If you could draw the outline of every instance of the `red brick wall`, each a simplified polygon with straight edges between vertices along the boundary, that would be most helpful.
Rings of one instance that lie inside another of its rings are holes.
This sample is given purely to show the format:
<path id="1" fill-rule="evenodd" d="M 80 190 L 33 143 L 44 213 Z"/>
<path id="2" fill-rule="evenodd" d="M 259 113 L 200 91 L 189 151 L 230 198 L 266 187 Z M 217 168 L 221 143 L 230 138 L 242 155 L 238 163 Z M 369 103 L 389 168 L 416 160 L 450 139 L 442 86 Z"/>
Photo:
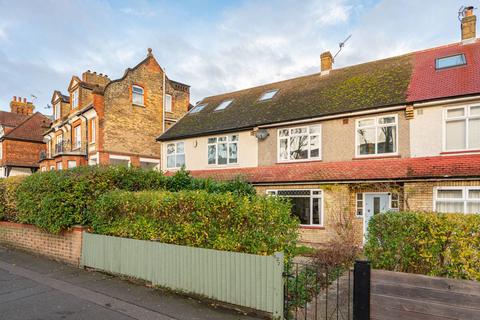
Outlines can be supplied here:
<path id="1" fill-rule="evenodd" d="M 77 266 L 80 265 L 82 242 L 82 233 L 85 227 L 74 227 L 71 231 L 67 231 L 57 235 L 55 235 L 45 232 L 34 226 L 8 222 L 0 222 L 0 243 L 1 243 L 28 251 Z"/>
<path id="2" fill-rule="evenodd" d="M 2 162 L 7 163 L 21 164 L 26 165 L 37 166 L 41 150 L 42 151 L 46 151 L 46 144 L 42 143 L 13 140 L 5 140 L 3 143 L 3 156 Z"/>

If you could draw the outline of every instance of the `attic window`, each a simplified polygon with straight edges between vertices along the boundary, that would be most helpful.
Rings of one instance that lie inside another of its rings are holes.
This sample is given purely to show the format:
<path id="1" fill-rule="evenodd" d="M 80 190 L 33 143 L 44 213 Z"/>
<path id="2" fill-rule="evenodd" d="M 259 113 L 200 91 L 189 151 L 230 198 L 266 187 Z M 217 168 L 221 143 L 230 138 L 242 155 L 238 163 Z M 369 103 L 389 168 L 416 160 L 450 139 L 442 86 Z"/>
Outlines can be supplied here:
<path id="1" fill-rule="evenodd" d="M 464 54 L 459 54 L 451 56 L 436 59 L 436 70 L 443 69 L 459 66 L 467 64 L 466 63 L 466 59 Z"/>
<path id="2" fill-rule="evenodd" d="M 199 105 L 198 105 L 191 109 L 190 113 L 197 113 L 204 109 L 204 106 L 205 108 L 207 104 L 201 104 Z"/>
<path id="3" fill-rule="evenodd" d="M 220 103 L 215 109 L 215 111 L 223 110 L 227 108 L 233 101 L 233 99 L 228 99 L 230 100 L 226 100 Z"/>
<path id="4" fill-rule="evenodd" d="M 262 95 L 259 100 L 260 101 L 264 101 L 272 99 L 276 94 L 278 91 L 278 89 L 272 89 L 274 90 L 270 90 L 262 94 Z"/>

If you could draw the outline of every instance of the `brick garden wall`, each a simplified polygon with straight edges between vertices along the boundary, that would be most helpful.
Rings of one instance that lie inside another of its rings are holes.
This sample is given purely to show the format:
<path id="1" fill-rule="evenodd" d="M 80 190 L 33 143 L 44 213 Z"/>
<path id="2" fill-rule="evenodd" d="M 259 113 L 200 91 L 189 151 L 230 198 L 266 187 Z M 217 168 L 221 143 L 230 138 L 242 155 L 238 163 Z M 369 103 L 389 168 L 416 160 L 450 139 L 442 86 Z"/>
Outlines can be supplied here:
<path id="1" fill-rule="evenodd" d="M 79 267 L 81 257 L 82 239 L 84 227 L 75 227 L 70 231 L 63 232 L 59 235 L 55 235 L 45 232 L 34 226 L 23 224 L 2 221 L 0 224 L 0 243 L 4 244 L 45 256 L 52 259 L 68 263 Z"/>

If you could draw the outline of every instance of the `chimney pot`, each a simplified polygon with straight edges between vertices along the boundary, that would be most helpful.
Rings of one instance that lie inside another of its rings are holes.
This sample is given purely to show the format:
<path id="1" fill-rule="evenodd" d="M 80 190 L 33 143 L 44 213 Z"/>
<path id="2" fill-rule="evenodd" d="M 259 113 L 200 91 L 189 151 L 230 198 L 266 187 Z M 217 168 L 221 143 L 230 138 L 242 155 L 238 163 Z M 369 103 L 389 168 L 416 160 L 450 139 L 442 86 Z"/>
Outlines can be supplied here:
<path id="1" fill-rule="evenodd" d="M 333 63 L 333 59 L 332 55 L 328 50 L 327 52 L 323 52 L 320 56 L 321 68 L 321 73 L 324 74 L 328 74 L 329 72 L 332 68 Z"/>
<path id="2" fill-rule="evenodd" d="M 463 16 L 461 20 L 461 38 L 463 42 L 467 41 L 468 42 L 476 39 L 476 17 L 473 13 L 474 6 L 470 6 L 463 9 Z"/>
<path id="3" fill-rule="evenodd" d="M 17 101 L 17 97 L 15 96 L 13 96 L 13 101 Z"/>
<path id="4" fill-rule="evenodd" d="M 23 102 L 26 103 L 27 101 L 27 99 L 25 98 L 23 98 Z"/>

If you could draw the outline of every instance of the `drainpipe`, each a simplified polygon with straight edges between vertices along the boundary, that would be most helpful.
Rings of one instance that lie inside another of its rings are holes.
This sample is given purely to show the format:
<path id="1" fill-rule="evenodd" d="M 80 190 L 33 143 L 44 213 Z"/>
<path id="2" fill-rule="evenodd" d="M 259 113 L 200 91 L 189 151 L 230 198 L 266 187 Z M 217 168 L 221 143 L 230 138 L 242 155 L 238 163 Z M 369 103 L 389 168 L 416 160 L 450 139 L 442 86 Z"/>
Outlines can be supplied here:
<path id="1" fill-rule="evenodd" d="M 88 119 L 84 116 L 83 112 L 80 116 L 84 118 L 85 119 L 86 129 L 86 153 L 85 157 L 87 161 L 87 165 L 89 164 L 88 153 L 89 144 L 88 129 Z"/>
<path id="2" fill-rule="evenodd" d="M 162 111 L 163 115 L 162 120 L 162 135 L 165 131 L 165 117 L 166 113 L 165 112 L 166 92 L 166 75 L 165 70 L 166 69 L 162 68 L 163 74 L 163 102 Z M 160 143 L 160 167 L 159 169 L 161 172 L 163 163 L 163 156 L 162 158 L 163 152 L 163 143 Z"/>

